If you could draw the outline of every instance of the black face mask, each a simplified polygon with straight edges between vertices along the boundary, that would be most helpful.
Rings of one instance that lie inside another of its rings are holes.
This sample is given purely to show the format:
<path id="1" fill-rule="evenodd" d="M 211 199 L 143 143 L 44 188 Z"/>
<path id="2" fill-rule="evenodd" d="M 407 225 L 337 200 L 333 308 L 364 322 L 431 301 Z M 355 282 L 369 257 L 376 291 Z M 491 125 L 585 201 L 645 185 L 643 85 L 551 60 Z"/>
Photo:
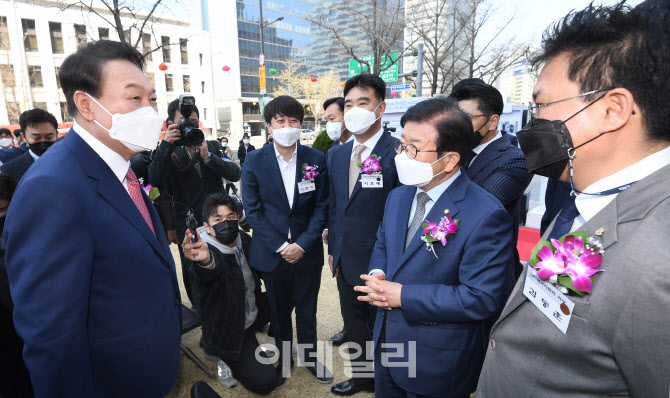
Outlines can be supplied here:
<path id="1" fill-rule="evenodd" d="M 225 220 L 212 226 L 214 230 L 216 239 L 224 245 L 228 245 L 234 242 L 237 238 L 239 233 L 238 220 Z"/>
<path id="2" fill-rule="evenodd" d="M 516 134 L 521 148 L 525 155 L 526 165 L 530 172 L 539 175 L 548 177 L 554 179 L 558 179 L 562 175 L 568 164 L 569 160 L 569 151 L 573 146 L 571 136 L 564 122 L 560 120 L 551 121 L 544 119 L 536 119 L 531 123 L 535 125 L 532 127 L 530 122 L 521 130 Z"/>
<path id="3" fill-rule="evenodd" d="M 483 137 L 479 131 L 479 130 L 488 124 L 489 121 L 492 116 L 492 115 L 487 118 L 487 119 L 485 123 L 477 130 L 475 130 L 474 134 L 474 138 L 473 140 L 474 146 L 473 148 L 480 145 L 482 140 L 490 133 L 490 129 Z"/>
<path id="4" fill-rule="evenodd" d="M 41 141 L 36 143 L 29 145 L 29 149 L 36 155 L 40 157 L 55 143 L 51 141 Z"/>

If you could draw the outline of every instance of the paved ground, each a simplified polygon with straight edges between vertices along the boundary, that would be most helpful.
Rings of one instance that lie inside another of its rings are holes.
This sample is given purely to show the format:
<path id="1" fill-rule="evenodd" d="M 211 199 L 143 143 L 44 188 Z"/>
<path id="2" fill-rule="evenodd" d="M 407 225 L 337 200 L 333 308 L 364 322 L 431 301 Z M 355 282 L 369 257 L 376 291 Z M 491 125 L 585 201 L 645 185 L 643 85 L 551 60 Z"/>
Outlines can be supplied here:
<path id="1" fill-rule="evenodd" d="M 340 314 L 338 293 L 335 279 L 330 276 L 326 265 L 323 270 L 318 306 L 317 320 L 318 340 L 326 341 L 335 333 L 342 329 L 342 319 Z M 211 379 L 187 357 L 182 352 L 181 356 L 179 373 L 172 391 L 168 394 L 168 398 L 190 398 L 190 390 L 193 384 L 200 380 L 205 381 L 224 397 L 252 397 L 257 396 L 240 385 L 232 389 L 227 389 L 219 385 L 216 379 Z M 269 396 L 278 397 L 335 397 L 330 392 L 331 384 L 321 384 L 305 369 L 296 367 L 291 376 L 282 389 L 273 392 Z M 202 330 L 198 328 L 181 337 L 185 344 L 197 355 L 216 373 L 217 362 L 207 360 L 202 350 L 198 345 Z M 331 369 L 334 375 L 334 384 L 349 379 L 345 374 L 344 363 L 335 346 L 332 355 L 333 365 Z M 188 307 L 190 305 L 182 284 L 179 257 L 175 244 L 170 246 L 177 266 L 177 273 L 179 280 L 182 300 Z M 373 394 L 358 393 L 354 397 L 361 398 L 372 398 Z M 266 335 L 260 333 L 256 336 L 261 344 L 265 340 Z"/>

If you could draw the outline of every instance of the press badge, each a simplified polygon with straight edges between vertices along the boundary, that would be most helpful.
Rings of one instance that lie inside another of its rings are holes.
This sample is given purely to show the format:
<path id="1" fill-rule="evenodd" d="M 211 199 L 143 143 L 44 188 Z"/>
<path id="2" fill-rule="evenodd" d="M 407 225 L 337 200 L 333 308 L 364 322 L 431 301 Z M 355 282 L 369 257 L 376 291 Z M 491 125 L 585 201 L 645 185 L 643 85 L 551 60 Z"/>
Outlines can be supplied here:
<path id="1" fill-rule="evenodd" d="M 533 268 L 528 266 L 523 293 L 541 312 L 565 334 L 566 334 L 569 323 L 573 312 L 574 304 L 571 300 L 550 283 L 542 280 L 533 273 Z"/>
<path id="2" fill-rule="evenodd" d="M 372 174 L 368 175 L 364 173 L 361 177 L 361 188 L 383 188 L 383 178 L 382 174 Z"/>
<path id="3" fill-rule="evenodd" d="M 313 181 L 303 181 L 298 183 L 299 194 L 307 193 L 308 192 L 315 191 L 315 182 Z"/>

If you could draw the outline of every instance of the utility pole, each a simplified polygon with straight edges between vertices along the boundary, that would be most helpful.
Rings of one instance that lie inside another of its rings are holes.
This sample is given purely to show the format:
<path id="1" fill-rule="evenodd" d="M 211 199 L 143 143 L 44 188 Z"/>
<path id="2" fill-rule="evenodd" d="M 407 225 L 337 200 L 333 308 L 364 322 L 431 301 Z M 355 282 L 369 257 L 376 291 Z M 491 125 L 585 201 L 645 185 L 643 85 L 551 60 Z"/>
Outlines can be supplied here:
<path id="1" fill-rule="evenodd" d="M 423 69 L 423 65 L 424 43 L 417 43 L 417 72 L 416 89 L 416 93 L 417 97 L 422 97 L 422 88 L 423 76 L 424 72 Z"/>
<path id="2" fill-rule="evenodd" d="M 264 23 L 263 12 L 263 4 L 262 0 L 259 0 L 260 20 L 259 24 L 260 28 L 260 34 L 261 54 L 259 58 L 259 81 L 260 91 L 261 95 L 258 102 L 260 106 L 261 112 L 261 117 L 263 125 L 263 130 L 266 130 L 265 122 L 263 118 L 264 96 L 266 93 L 266 84 L 265 61 L 264 34 L 264 28 L 276 22 L 280 21 L 284 19 L 284 17 L 280 17 L 273 21 L 266 24 Z M 266 141 L 267 139 L 267 132 L 266 134 Z"/>

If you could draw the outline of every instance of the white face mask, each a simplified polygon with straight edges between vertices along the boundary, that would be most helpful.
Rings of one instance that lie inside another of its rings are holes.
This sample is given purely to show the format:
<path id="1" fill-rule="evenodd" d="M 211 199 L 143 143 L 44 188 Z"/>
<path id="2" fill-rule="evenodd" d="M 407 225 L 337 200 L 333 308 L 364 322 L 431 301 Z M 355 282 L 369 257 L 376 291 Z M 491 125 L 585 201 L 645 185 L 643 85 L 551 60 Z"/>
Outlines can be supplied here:
<path id="1" fill-rule="evenodd" d="M 109 132 L 110 137 L 121 142 L 130 150 L 137 153 L 155 149 L 161 132 L 163 120 L 153 108 L 149 106 L 137 109 L 133 111 L 123 114 L 118 113 L 112 114 L 95 99 L 87 93 L 90 98 L 104 110 L 112 116 L 112 127 L 108 130 L 95 119 L 94 123 Z"/>
<path id="2" fill-rule="evenodd" d="M 374 112 L 360 107 L 353 107 L 344 113 L 344 121 L 346 126 L 349 131 L 356 135 L 361 134 L 366 132 L 370 126 L 374 124 L 381 116 L 376 117 Z M 375 110 L 384 102 L 382 102 L 375 108 Z"/>
<path id="3" fill-rule="evenodd" d="M 326 130 L 328 135 L 331 140 L 335 141 L 340 139 L 341 135 L 342 126 L 342 122 L 327 122 L 326 126 Z"/>
<path id="4" fill-rule="evenodd" d="M 246 145 L 248 145 L 250 141 L 251 140 L 245 139 L 244 138 L 243 143 Z"/>
<path id="5" fill-rule="evenodd" d="M 432 163 L 421 162 L 408 157 L 406 152 L 396 155 L 395 160 L 396 168 L 399 180 L 403 185 L 410 185 L 418 187 L 422 187 L 428 184 L 435 177 L 445 172 L 444 169 L 437 174 L 433 175 L 432 165 L 438 162 L 451 153 L 449 152 Z"/>
<path id="6" fill-rule="evenodd" d="M 224 149 L 225 148 L 228 146 L 228 143 L 226 142 L 222 142 L 221 145 Z"/>
<path id="7" fill-rule="evenodd" d="M 285 127 L 286 128 L 273 129 L 272 134 L 274 141 L 278 144 L 283 147 L 289 147 L 295 144 L 299 140 L 301 132 L 301 128 Z"/>
<path id="8" fill-rule="evenodd" d="M 0 139 L 0 147 L 5 148 L 9 148 L 12 144 L 13 141 L 12 138 L 4 138 Z"/>

